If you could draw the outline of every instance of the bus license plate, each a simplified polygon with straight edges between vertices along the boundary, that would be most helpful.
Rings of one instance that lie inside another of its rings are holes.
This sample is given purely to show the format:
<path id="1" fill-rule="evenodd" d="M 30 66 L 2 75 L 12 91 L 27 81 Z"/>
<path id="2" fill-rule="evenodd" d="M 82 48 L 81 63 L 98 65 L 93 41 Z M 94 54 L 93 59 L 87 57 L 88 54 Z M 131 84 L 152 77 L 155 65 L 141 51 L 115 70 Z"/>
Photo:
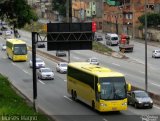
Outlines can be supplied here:
<path id="1" fill-rule="evenodd" d="M 118 109 L 116 108 L 112 108 L 113 111 L 116 111 Z"/>

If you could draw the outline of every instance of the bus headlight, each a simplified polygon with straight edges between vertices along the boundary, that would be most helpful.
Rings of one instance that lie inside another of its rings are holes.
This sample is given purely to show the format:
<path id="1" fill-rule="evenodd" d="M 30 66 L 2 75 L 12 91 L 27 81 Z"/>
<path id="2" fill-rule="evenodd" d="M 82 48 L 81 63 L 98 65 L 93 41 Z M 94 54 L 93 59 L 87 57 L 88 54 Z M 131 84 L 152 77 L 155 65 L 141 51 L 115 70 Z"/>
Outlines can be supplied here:
<path id="1" fill-rule="evenodd" d="M 122 103 L 122 107 L 123 106 L 127 105 L 126 101 L 125 103 Z"/>
<path id="2" fill-rule="evenodd" d="M 107 106 L 108 105 L 102 103 L 99 105 L 103 106 Z"/>

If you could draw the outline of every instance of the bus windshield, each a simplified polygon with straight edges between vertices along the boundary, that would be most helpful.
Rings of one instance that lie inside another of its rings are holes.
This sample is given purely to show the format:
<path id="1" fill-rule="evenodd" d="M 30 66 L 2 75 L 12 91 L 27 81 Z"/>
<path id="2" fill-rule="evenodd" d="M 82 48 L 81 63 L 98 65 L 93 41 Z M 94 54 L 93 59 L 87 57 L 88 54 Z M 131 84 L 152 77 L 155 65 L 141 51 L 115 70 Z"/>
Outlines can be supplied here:
<path id="1" fill-rule="evenodd" d="M 15 44 L 14 47 L 14 54 L 17 55 L 23 55 L 27 54 L 27 49 L 26 44 Z"/>
<path id="2" fill-rule="evenodd" d="M 100 81 L 101 89 L 100 98 L 104 100 L 118 100 L 123 99 L 127 97 L 126 93 L 126 89 L 125 87 L 126 83 L 125 82 L 125 78 L 123 77 L 103 77 L 105 78 L 100 78 L 99 81 Z"/>

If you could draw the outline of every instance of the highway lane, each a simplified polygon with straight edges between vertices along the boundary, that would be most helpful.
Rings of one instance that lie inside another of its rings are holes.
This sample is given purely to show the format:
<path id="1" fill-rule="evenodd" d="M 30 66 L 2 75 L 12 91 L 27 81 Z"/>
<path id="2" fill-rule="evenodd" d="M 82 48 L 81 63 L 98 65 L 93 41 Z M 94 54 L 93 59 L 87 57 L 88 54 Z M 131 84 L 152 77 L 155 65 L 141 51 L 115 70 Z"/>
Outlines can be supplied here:
<path id="1" fill-rule="evenodd" d="M 67 117 L 70 115 L 74 114 L 76 111 L 79 115 L 80 113 L 85 111 L 83 111 L 84 107 L 86 108 L 86 106 L 82 107 L 82 105 L 81 104 L 78 106 L 82 108 L 82 110 L 79 110 L 79 108 L 78 109 L 79 111 L 77 112 L 77 109 L 77 108 L 69 113 L 68 110 L 66 111 L 65 112 L 63 107 L 62 109 L 61 109 L 58 108 L 59 106 L 60 105 L 66 106 L 64 105 L 63 104 L 63 100 L 61 103 L 62 96 L 63 98 L 64 99 L 70 101 L 69 99 L 70 99 L 66 92 L 64 93 L 64 91 L 66 88 L 64 83 L 64 86 L 61 86 L 61 89 L 64 89 L 61 93 L 59 93 L 58 92 L 59 96 L 55 96 L 55 98 L 59 97 L 59 101 L 58 99 L 54 104 L 54 98 L 50 101 L 48 97 L 52 97 L 53 91 L 53 90 L 49 91 L 46 90 L 45 94 L 44 91 L 40 92 L 40 94 L 46 95 L 42 97 L 40 96 L 38 100 L 41 102 L 43 102 L 41 106 L 46 110 L 49 112 L 53 112 L 58 115 L 62 115 L 66 113 Z M 123 65 L 123 60 L 115 59 L 111 57 L 106 56 L 105 59 L 103 56 L 101 61 L 101 55 L 94 55 L 96 54 L 91 51 L 85 51 L 80 52 L 75 51 L 71 51 L 71 57 L 74 57 L 70 59 L 73 61 L 75 60 L 78 61 L 84 61 L 88 56 L 88 55 L 92 55 L 96 56 L 100 58 L 100 63 L 104 64 L 104 65 L 112 67 L 113 66 L 116 70 L 119 69 L 121 73 L 121 68 L 120 69 L 119 65 L 121 66 L 121 62 Z M 30 87 L 31 88 L 26 87 L 26 84 L 31 86 L 32 85 L 32 81 L 31 78 L 20 78 L 21 79 L 18 83 L 17 80 L 19 79 L 16 79 L 16 82 L 13 82 L 17 85 L 19 85 L 20 89 L 23 90 L 25 89 L 25 91 L 21 91 L 28 95 L 29 93 L 29 98 L 32 99 L 32 88 Z M 159 113 L 159 109 L 155 108 L 152 111 L 148 110 L 143 111 L 141 110 L 136 110 L 132 107 L 128 109 L 130 110 L 121 114 L 123 115 L 127 115 L 144 114 L 157 114 L 158 111 Z M 38 89 L 44 90 L 44 88 L 48 88 L 47 89 L 49 88 L 44 86 L 48 85 L 52 85 L 52 81 L 38 81 Z M 28 63 L 24 66 L 23 71 L 25 74 L 30 75 L 31 70 L 28 65 Z M 139 63 L 137 63 L 131 60 L 127 60 L 127 62 L 133 64 L 132 62 L 136 63 L 137 65 L 138 66 L 133 65 L 133 67 L 135 67 L 139 68 L 141 64 Z M 59 74 L 56 80 L 61 80 L 62 84 L 63 85 L 65 78 L 61 79 L 62 74 Z M 21 65 L 24 65 L 23 63 L 18 63 L 15 65 L 14 63 L 11 64 L 17 67 L 17 65 L 18 64 L 18 69 L 21 69 Z M 55 91 L 57 94 L 58 86 L 54 86 L 57 85 L 54 83 L 53 89 L 55 89 L 54 92 Z M 92 113 L 84 113 L 88 116 L 89 115 L 93 115 L 91 110 Z M 53 104 L 57 106 L 56 108 L 54 108 L 50 105 L 54 105 Z M 59 109 L 58 113 L 57 110 L 55 113 L 53 110 L 57 109 L 57 108 Z M 127 66 L 125 62 L 126 68 L 131 65 L 129 63 Z M 11 78 L 14 78 L 15 75 L 12 75 L 12 72 L 11 74 Z M 23 72 L 21 70 L 21 72 L 16 73 L 16 75 L 17 75 Z M 50 67 L 54 67 L 51 63 Z M 6 73 L 10 73 L 9 69 Z M 65 109 L 69 109 L 70 110 L 71 109 L 67 107 Z M 57 103 L 61 102 L 58 106 Z M 87 55 L 84 54 L 87 52 Z M 39 90 L 38 90 L 38 94 L 39 94 Z M 61 96 L 60 94 L 62 93 L 63 93 Z M 124 72 L 128 72 L 128 69 L 127 71 Z M 59 113 L 62 112 L 63 114 Z M 5 59 L 5 57 L 2 58 Z M 26 77 L 25 76 L 21 76 L 24 77 Z M 77 105 L 76 102 L 75 105 Z M 132 113 L 133 110 L 134 113 Z M 83 113 L 81 114 L 83 115 L 84 115 Z M 54 52 L 49 52 L 52 53 Z M 143 70 L 143 65 L 142 68 Z M 132 76 L 134 75 L 129 75 Z M 50 93 L 52 94 L 47 94 Z M 46 101 L 47 98 L 47 103 Z M 73 100 L 72 102 L 74 103 Z M 57 116 L 60 117 L 62 116 Z M 111 63 L 112 61 L 112 65 Z M 23 82 L 21 81 L 23 80 Z M 133 82 L 135 82 L 134 80 Z M 137 81 L 136 83 L 138 83 Z M 131 109 L 131 113 L 130 112 Z M 109 63 L 106 63 L 107 62 Z M 25 70 L 26 69 L 28 70 Z M 28 73 L 30 74 L 27 74 Z M 127 74 L 126 75 L 127 77 Z M 130 77 L 129 78 L 130 80 Z M 57 81 L 56 82 L 57 84 Z M 43 84 L 44 83 L 46 84 Z M 67 104 L 68 106 L 68 103 Z"/>
<path id="2" fill-rule="evenodd" d="M 39 107 L 43 108 L 48 114 L 53 115 L 57 118 L 66 121 L 66 118 L 68 119 L 67 121 L 72 120 L 76 118 L 77 121 L 80 119 L 86 118 L 89 120 L 95 120 L 100 121 L 105 119 L 107 120 L 111 120 L 113 116 L 113 114 L 115 118 L 117 115 L 117 114 L 108 113 L 104 115 L 98 113 L 93 111 L 87 106 L 84 104 L 80 102 L 76 102 L 72 101 L 69 95 L 67 94 L 66 89 L 66 78 L 65 74 L 60 74 L 56 72 L 55 73 L 56 75 L 55 80 L 51 81 L 38 81 L 38 103 Z M 32 70 L 29 67 L 28 62 L 13 63 L 12 61 L 7 58 L 5 52 L 1 52 L 0 55 L 0 64 L 0 72 L 4 74 L 10 78 L 8 79 L 11 79 L 13 84 L 17 86 L 26 96 L 32 100 L 32 78 L 31 74 Z M 131 118 L 132 116 L 136 117 L 135 115 L 139 115 L 137 117 L 144 115 L 148 114 L 153 115 L 159 114 L 160 110 L 159 108 L 155 107 L 152 109 L 142 109 L 138 110 L 133 108 L 134 107 L 129 106 L 129 110 L 127 111 L 122 111 L 118 116 L 121 116 L 114 119 L 116 119 L 116 120 L 120 118 L 120 120 L 124 118 L 122 117 L 128 115 L 133 115 L 131 116 L 127 116 L 126 118 Z M 44 59 L 48 67 L 55 69 L 55 63 L 54 62 L 49 60 L 42 57 L 40 58 Z"/>
<path id="3" fill-rule="evenodd" d="M 143 64 L 145 63 L 145 45 L 142 43 L 137 42 L 136 39 L 131 39 L 131 43 L 134 44 L 134 49 L 132 53 L 125 53 L 125 55 L 131 59 L 135 60 Z M 158 67 L 160 66 L 159 61 L 159 59 L 152 58 L 152 51 L 156 49 L 159 49 L 160 47 L 160 43 L 159 45 L 153 46 L 148 45 L 147 48 L 147 54 L 148 58 L 147 56 L 148 62 L 148 66 L 150 66 L 159 70 L 160 72 L 160 69 L 156 67 L 158 66 Z M 96 33 L 102 35 L 103 39 L 104 40 L 100 42 L 102 43 L 116 51 L 119 52 L 119 47 L 117 46 L 109 46 L 105 44 L 105 34 L 103 33 L 98 33 L 100 32 Z"/>
<path id="4" fill-rule="evenodd" d="M 125 74 L 127 80 L 133 85 L 143 88 L 145 87 L 145 81 L 144 76 L 145 78 L 144 71 L 144 65 L 135 61 L 128 59 L 118 59 L 108 56 L 104 56 L 98 53 L 96 53 L 92 51 L 72 51 L 71 56 L 72 57 L 71 60 L 76 61 L 83 61 L 89 56 L 87 55 L 91 55 L 90 58 L 93 55 L 99 59 L 101 65 L 108 67 L 116 71 L 117 71 L 121 72 Z M 157 94 L 159 94 L 160 88 L 159 76 L 160 72 L 152 68 L 147 68 L 149 69 L 148 74 L 148 82 L 149 90 L 156 93 Z"/>
<path id="5" fill-rule="evenodd" d="M 143 61 L 140 61 L 134 58 L 124 59 L 117 59 L 109 56 L 105 56 L 101 54 L 88 50 L 79 50 L 77 51 L 71 51 L 71 61 L 86 61 L 87 58 L 92 57 L 97 57 L 102 65 L 109 67 L 114 70 L 124 73 L 126 76 L 126 78 L 132 85 L 145 89 L 145 70 Z M 160 78 L 160 70 L 159 66 L 153 65 L 153 64 L 149 62 L 148 65 L 148 90 L 157 94 L 159 94 L 160 88 L 160 83 L 158 79 Z M 26 41 L 27 43 L 31 45 L 31 33 L 24 31 L 20 31 L 22 36 L 22 39 Z M 45 47 L 45 49 L 40 49 L 48 53 L 55 55 L 55 51 L 47 51 Z M 159 60 L 157 59 L 153 59 L 153 62 L 159 63 Z M 68 60 L 68 57 L 63 57 L 63 59 Z M 143 45 L 139 44 L 137 45 L 141 45 L 141 46 Z M 137 48 L 141 48 L 143 47 L 139 47 Z M 154 48 L 153 46 L 152 48 Z M 129 52 L 128 54 L 130 54 Z"/>

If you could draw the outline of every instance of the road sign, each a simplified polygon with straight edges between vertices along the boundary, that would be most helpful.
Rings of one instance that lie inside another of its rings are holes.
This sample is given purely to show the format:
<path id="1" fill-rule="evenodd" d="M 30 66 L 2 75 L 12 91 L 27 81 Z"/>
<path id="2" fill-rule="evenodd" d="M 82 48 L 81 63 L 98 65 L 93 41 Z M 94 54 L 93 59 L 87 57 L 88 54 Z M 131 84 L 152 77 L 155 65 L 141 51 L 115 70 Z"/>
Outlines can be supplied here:
<path id="1" fill-rule="evenodd" d="M 92 31 L 92 23 L 90 22 L 86 23 L 48 23 L 47 26 L 47 49 L 48 51 L 53 50 L 77 50 L 92 49 L 93 32 Z"/>

